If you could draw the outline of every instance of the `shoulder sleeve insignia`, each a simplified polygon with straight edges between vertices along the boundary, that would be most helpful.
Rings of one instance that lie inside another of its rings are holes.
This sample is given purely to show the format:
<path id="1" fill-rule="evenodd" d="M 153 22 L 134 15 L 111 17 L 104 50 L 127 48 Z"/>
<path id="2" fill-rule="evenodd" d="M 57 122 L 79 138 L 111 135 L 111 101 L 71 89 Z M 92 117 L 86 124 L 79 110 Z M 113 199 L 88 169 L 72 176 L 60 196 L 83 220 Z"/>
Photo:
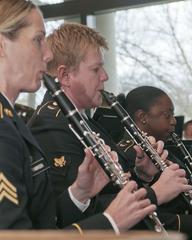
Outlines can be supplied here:
<path id="1" fill-rule="evenodd" d="M 117 145 L 119 147 L 125 152 L 126 152 L 134 145 L 134 141 L 132 140 L 124 140 L 120 141 Z"/>
<path id="2" fill-rule="evenodd" d="M 15 204 L 15 205 L 19 205 L 18 197 L 17 193 L 17 189 L 16 188 L 5 176 L 1 171 L 0 176 L 0 202 L 2 202 L 5 198 Z"/>
<path id="3" fill-rule="evenodd" d="M 66 161 L 64 157 L 65 156 L 60 156 L 62 157 L 57 157 L 59 158 L 55 157 L 54 160 L 54 165 L 55 167 L 59 167 L 60 168 L 65 166 L 66 165 Z"/>

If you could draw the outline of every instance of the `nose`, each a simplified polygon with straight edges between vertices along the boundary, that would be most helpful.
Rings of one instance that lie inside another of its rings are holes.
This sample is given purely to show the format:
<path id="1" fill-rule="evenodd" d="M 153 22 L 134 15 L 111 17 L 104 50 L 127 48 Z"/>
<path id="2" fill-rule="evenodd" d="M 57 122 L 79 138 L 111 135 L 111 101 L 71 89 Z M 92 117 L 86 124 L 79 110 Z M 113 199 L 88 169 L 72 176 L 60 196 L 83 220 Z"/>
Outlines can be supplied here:
<path id="1" fill-rule="evenodd" d="M 177 121 L 174 115 L 173 115 L 171 119 L 171 123 L 169 123 L 173 126 L 176 126 Z"/>
<path id="2" fill-rule="evenodd" d="M 101 76 L 101 81 L 104 82 L 108 80 L 108 75 L 104 68 L 103 69 Z"/>
<path id="3" fill-rule="evenodd" d="M 53 54 L 51 50 L 48 46 L 46 42 L 45 44 L 44 51 L 43 60 L 47 63 L 53 59 Z"/>

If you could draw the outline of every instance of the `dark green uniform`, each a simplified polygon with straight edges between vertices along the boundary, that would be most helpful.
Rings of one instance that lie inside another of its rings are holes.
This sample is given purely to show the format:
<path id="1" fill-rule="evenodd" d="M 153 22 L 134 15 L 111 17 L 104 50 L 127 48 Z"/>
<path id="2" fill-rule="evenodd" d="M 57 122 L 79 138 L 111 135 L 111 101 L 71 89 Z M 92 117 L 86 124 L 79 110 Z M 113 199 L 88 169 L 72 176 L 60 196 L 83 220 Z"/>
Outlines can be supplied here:
<path id="1" fill-rule="evenodd" d="M 73 203 L 70 198 L 67 189 L 63 190 L 57 201 L 57 210 L 54 198 L 48 171 L 49 167 L 40 148 L 28 129 L 23 122 L 17 115 L 5 97 L 0 93 L 0 229 L 54 229 L 58 228 L 57 221 L 58 218 L 62 218 L 62 222 L 60 221 L 60 227 L 64 227 L 78 221 L 86 218 L 92 214 L 92 209 L 83 214 Z M 79 225 L 75 224 L 73 226 L 78 229 L 97 228 L 101 229 L 104 228 L 110 229 L 111 225 L 108 221 L 101 213 L 83 221 Z"/>
<path id="2" fill-rule="evenodd" d="M 40 145 L 46 154 L 51 165 L 51 177 L 53 180 L 53 188 L 57 196 L 63 191 L 64 186 L 70 185 L 76 177 L 78 167 L 84 159 L 84 147 L 68 127 L 68 122 L 54 100 L 47 94 L 46 94 L 43 102 L 37 109 L 29 124 L 34 135 Z M 130 156 L 130 151 L 125 152 L 121 149 L 119 149 L 104 129 L 91 119 L 88 119 L 87 121 L 92 130 L 100 134 L 101 138 L 105 140 L 105 143 L 118 153 L 119 160 L 125 171 L 131 168 L 129 167 L 134 165 L 133 158 L 134 160 L 134 152 Z M 159 213 L 159 215 L 165 225 L 165 229 L 179 230 L 187 232 L 186 228 L 187 224 L 191 222 L 191 216 L 180 216 L 167 210 Z M 155 203 L 154 193 L 150 187 L 148 189 L 148 197 Z M 111 185 L 107 187 L 105 194 L 108 190 L 108 193 L 115 192 Z M 133 177 L 139 185 L 141 182 L 133 172 Z M 129 150 L 129 146 L 134 145 L 127 142 L 128 146 L 124 146 L 126 150 Z"/>

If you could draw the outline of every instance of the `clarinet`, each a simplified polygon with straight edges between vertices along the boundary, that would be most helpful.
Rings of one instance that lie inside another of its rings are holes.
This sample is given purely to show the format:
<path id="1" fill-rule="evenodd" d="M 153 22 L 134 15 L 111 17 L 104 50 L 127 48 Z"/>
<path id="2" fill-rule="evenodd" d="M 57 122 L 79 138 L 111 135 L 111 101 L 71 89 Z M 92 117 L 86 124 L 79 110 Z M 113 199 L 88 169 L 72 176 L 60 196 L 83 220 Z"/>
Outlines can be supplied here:
<path id="1" fill-rule="evenodd" d="M 128 133 L 135 143 L 136 144 L 140 146 L 141 148 L 148 156 L 159 170 L 163 172 L 168 166 L 165 161 L 163 161 L 157 152 L 153 147 L 149 141 L 145 133 L 140 130 L 136 124 L 132 119 L 128 113 L 121 105 L 117 100 L 114 94 L 103 90 L 101 92 L 106 101 L 111 107 L 115 112 L 120 119 L 124 127 L 126 132 Z M 190 208 L 191 210 L 192 206 L 192 190 L 180 194 L 182 195 L 182 196 Z"/>
<path id="2" fill-rule="evenodd" d="M 181 152 L 182 153 L 184 158 L 183 157 L 183 162 L 190 177 L 192 180 L 192 157 L 191 155 L 185 146 L 183 142 L 178 135 L 174 132 L 173 131 L 170 135 L 170 139 L 176 146 Z"/>
<path id="3" fill-rule="evenodd" d="M 187 172 L 190 179 L 188 179 L 188 181 L 191 185 L 192 183 L 192 157 L 191 155 L 180 138 L 175 132 L 172 132 L 170 135 L 170 139 L 176 146 L 181 152 L 183 154 L 183 158 L 184 157 L 182 162 L 184 163 L 186 172 Z M 186 193 L 185 194 L 189 195 L 191 199 L 191 202 L 190 203 L 192 207 L 192 190 Z"/>
<path id="4" fill-rule="evenodd" d="M 115 186 L 116 185 L 121 189 L 126 185 L 129 180 L 127 179 L 126 175 L 123 171 L 121 166 L 118 162 L 114 162 L 109 153 L 105 148 L 105 144 L 104 140 L 99 137 L 99 135 L 92 131 L 81 114 L 72 102 L 66 95 L 63 90 L 59 86 L 57 80 L 45 73 L 43 77 L 44 84 L 53 97 L 56 101 L 63 113 L 69 121 L 69 127 L 75 135 L 83 145 L 85 147 L 90 149 L 92 154 L 97 160 L 105 172 L 109 177 Z M 164 234 L 164 237 L 168 235 L 165 229 L 157 216 L 157 212 L 153 212 L 144 219 L 144 221 L 149 229 L 155 230 L 156 232 Z"/>
<path id="5" fill-rule="evenodd" d="M 115 112 L 120 119 L 125 129 L 133 140 L 135 144 L 140 146 L 144 152 L 148 155 L 155 165 L 159 170 L 163 171 L 168 167 L 166 163 L 161 158 L 157 152 L 152 146 L 149 141 L 145 133 L 140 130 L 127 112 L 121 105 L 117 100 L 115 95 L 106 91 L 102 90 L 101 92 L 103 96 L 109 105 Z"/>

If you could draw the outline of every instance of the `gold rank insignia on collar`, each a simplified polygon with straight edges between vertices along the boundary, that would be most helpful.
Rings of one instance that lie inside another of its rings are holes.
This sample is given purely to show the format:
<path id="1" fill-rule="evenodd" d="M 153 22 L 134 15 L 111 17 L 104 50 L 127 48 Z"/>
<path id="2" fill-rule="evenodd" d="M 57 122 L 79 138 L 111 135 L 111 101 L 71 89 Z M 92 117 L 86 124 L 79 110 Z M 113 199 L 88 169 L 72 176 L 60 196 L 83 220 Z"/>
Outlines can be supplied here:
<path id="1" fill-rule="evenodd" d="M 3 106 L 1 102 L 0 103 L 0 118 L 2 119 L 4 115 L 3 112 Z"/>
<path id="2" fill-rule="evenodd" d="M 11 110 L 7 108 L 3 108 L 3 106 L 1 102 L 0 103 L 0 118 L 3 119 L 4 115 L 4 114 L 9 117 L 12 118 L 13 118 L 13 114 L 12 110 Z"/>
<path id="3" fill-rule="evenodd" d="M 116 145 L 118 146 L 125 152 L 126 152 L 134 145 L 134 141 L 132 140 L 122 140 Z"/>
<path id="4" fill-rule="evenodd" d="M 54 166 L 57 167 L 61 168 L 65 166 L 66 165 L 66 161 L 64 157 L 65 156 L 60 156 L 62 157 L 57 157 L 59 158 L 55 157 L 54 160 Z"/>
<path id="5" fill-rule="evenodd" d="M 13 118 L 13 113 L 10 109 L 4 108 L 4 112 L 8 117 Z"/>
<path id="6" fill-rule="evenodd" d="M 0 173 L 0 202 L 1 202 L 5 199 L 6 199 L 15 204 L 15 205 L 19 205 L 18 197 L 17 193 L 17 189 L 16 188 L 5 176 L 1 171 Z"/>

